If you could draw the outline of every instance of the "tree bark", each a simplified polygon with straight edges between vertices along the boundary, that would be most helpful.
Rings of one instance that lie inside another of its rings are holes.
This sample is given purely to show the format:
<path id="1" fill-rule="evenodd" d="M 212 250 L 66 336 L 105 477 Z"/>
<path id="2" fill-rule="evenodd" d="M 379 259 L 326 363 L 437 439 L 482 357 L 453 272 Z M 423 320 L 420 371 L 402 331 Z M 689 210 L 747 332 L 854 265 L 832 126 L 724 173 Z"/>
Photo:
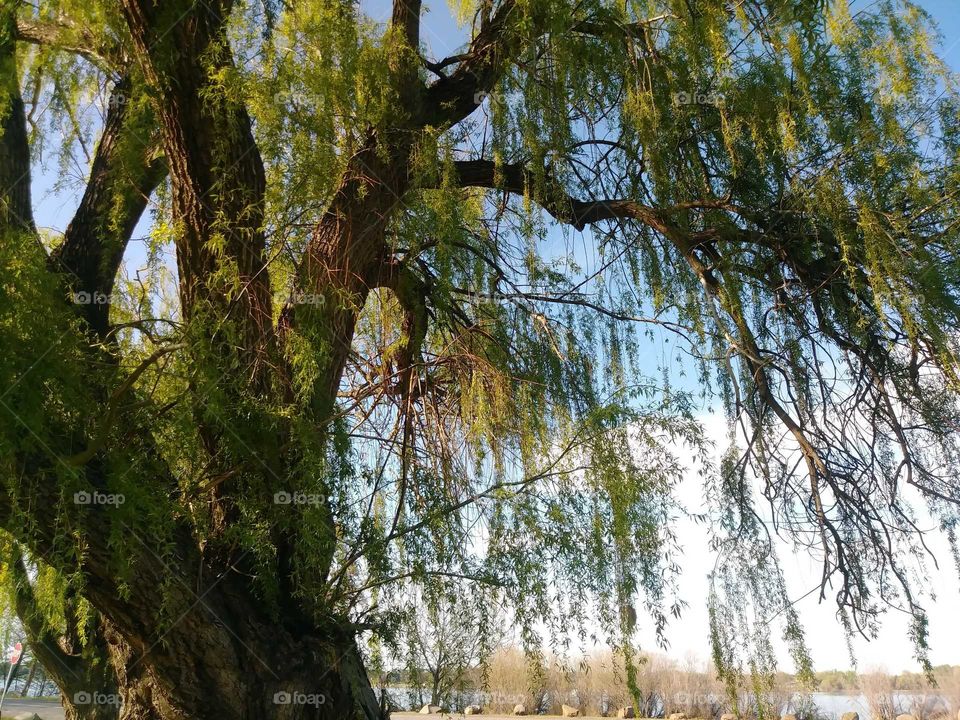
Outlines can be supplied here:
<path id="1" fill-rule="evenodd" d="M 163 641 L 164 646 L 146 654 L 143 645 L 153 637 L 135 638 L 129 631 L 108 633 L 123 699 L 120 720 L 182 720 L 231 717 L 239 720 L 284 719 L 376 720 L 382 717 L 353 635 L 333 625 L 327 632 L 316 629 L 301 634 L 259 614 L 249 601 L 232 598 L 234 605 L 207 596 Z"/>
<path id="2" fill-rule="evenodd" d="M 231 547 L 220 547 L 214 532 L 202 550 L 186 521 L 163 540 L 174 546 L 166 562 L 132 532 L 124 536 L 134 547 L 135 581 L 121 588 L 109 542 L 114 521 L 107 511 L 92 509 L 71 521 L 72 529 L 85 541 L 82 569 L 87 579 L 83 592 L 103 617 L 102 639 L 122 701 L 120 720 L 311 718 L 371 720 L 385 716 L 374 695 L 356 641 L 356 630 L 345 617 L 330 617 L 295 594 L 285 538 L 277 538 L 282 614 L 277 618 L 267 608 Z M 225 30 L 230 2 L 175 0 L 123 0 L 122 7 L 139 64 L 150 88 L 171 182 L 183 317 L 190 328 L 190 350 L 218 362 L 209 372 L 217 381 L 265 395 L 286 381 L 283 364 L 268 356 L 275 337 L 263 231 L 264 172 L 246 109 L 216 84 L 233 66 Z M 367 141 L 350 163 L 331 204 L 318 224 L 297 276 L 297 290 L 325 297 L 324 306 L 289 306 L 283 311 L 278 334 L 294 328 L 326 351 L 305 411 L 321 431 L 329 423 L 353 337 L 355 322 L 371 288 L 390 281 L 385 227 L 407 188 L 412 131 L 404 127 L 386 136 L 371 128 Z M 88 188 L 58 261 L 84 285 L 109 294 L 122 250 L 156 174 L 147 166 L 131 185 L 135 192 L 121 198 L 129 209 L 128 221 L 114 239 L 103 232 L 116 165 L 113 149 L 126 120 L 119 111 L 108 119 Z M 37 480 L 37 498 L 50 508 L 56 501 L 54 459 L 37 456 L 16 458 L 23 476 Z M 232 417 L 200 427 L 211 458 L 211 472 L 221 470 L 219 437 Z M 81 468 L 89 487 L 104 489 L 108 462 L 98 448 Z M 419 1 L 399 2 L 394 18 L 415 46 Z M 149 428 L 140 428 L 139 438 L 120 450 L 131 458 L 157 458 Z M 53 520 L 44 519 L 29 547 L 40 555 L 56 544 Z M 103 337 L 109 329 L 106 305 L 86 315 L 90 326 Z M 403 63 L 392 70 L 410 92 L 419 92 L 417 73 Z M 23 123 L 10 163 L 30 167 Z M 178 483 L 158 461 L 155 486 L 175 494 Z M 208 318 L 236 323 L 227 340 L 204 321 Z M 272 459 L 283 438 L 266 437 L 262 455 Z M 224 492 L 223 526 L 229 523 L 229 494 Z M 30 207 L 15 192 L 11 208 Z M 282 457 L 272 476 L 283 476 Z M 333 547 L 321 565 L 330 568 Z M 74 440 L 70 428 L 63 428 L 65 439 Z"/>
<path id="3" fill-rule="evenodd" d="M 0 10 L 0 229 L 21 232 L 34 232 L 30 186 L 30 162 L 25 113 L 19 85 L 20 74 L 16 56 L 15 40 L 16 32 L 16 5 L 6 3 Z"/>
<path id="4" fill-rule="evenodd" d="M 32 686 L 38 664 L 36 660 L 31 662 L 31 663 L 29 672 L 24 684 L 22 695 L 24 697 L 28 697 L 30 688 Z"/>
<path id="5" fill-rule="evenodd" d="M 76 298 L 83 298 L 87 302 L 77 302 L 77 308 L 91 329 L 102 339 L 108 334 L 110 301 L 117 271 L 130 238 L 146 207 L 150 196 L 165 176 L 166 170 L 150 113 L 132 108 L 132 82 L 126 76 L 112 89 L 105 125 L 97 146 L 87 185 L 79 206 L 65 233 L 64 240 L 54 253 L 52 259 L 57 268 L 67 273 L 67 281 Z"/>
<path id="6" fill-rule="evenodd" d="M 240 359 L 257 389 L 265 389 L 269 361 L 265 355 L 273 340 L 272 298 L 266 262 L 263 224 L 265 173 L 246 107 L 219 84 L 218 76 L 234 71 L 226 26 L 233 2 L 218 0 L 198 4 L 190 0 L 124 0 L 121 5 L 141 67 L 155 97 L 155 106 L 172 183 L 173 212 L 179 223 L 175 239 L 179 276 L 181 309 L 185 319 L 221 326 L 229 321 L 242 341 Z M 221 361 L 225 367 L 236 359 L 237 342 L 217 341 L 232 346 Z M 230 293 L 234 282 L 243 292 Z"/>

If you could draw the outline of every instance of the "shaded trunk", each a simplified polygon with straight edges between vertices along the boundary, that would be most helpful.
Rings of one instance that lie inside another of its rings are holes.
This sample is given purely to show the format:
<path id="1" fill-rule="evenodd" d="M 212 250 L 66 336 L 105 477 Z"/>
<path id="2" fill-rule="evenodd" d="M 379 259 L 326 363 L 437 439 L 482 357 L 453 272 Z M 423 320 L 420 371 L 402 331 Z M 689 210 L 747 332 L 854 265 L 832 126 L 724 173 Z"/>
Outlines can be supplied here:
<path id="1" fill-rule="evenodd" d="M 117 709 L 85 702 L 75 703 L 77 699 L 83 701 L 91 691 L 104 698 L 116 692 L 116 679 L 111 667 L 105 645 L 96 629 L 90 629 L 90 640 L 81 647 L 73 622 L 76 616 L 67 612 L 68 631 L 61 636 L 48 625 L 40 610 L 19 546 L 14 544 L 9 566 L 14 582 L 14 608 L 21 621 L 34 656 L 61 691 L 67 719 L 72 720 L 112 720 L 117 717 Z M 0 234 L 19 233 L 35 234 L 30 195 L 30 158 L 24 106 L 19 89 L 19 71 L 14 43 L 16 6 L 7 2 L 0 11 Z M 33 676 L 32 668 L 25 693 Z"/>
<path id="2" fill-rule="evenodd" d="M 136 578 L 123 590 L 109 570 L 109 550 L 91 547 L 86 568 L 97 581 L 86 584 L 84 593 L 105 620 L 104 635 L 122 699 L 121 720 L 197 720 L 285 718 L 337 718 L 341 720 L 375 720 L 380 712 L 356 644 L 355 633 L 345 619 L 331 617 L 321 624 L 308 622 L 301 613 L 275 613 L 252 585 L 249 573 L 243 571 L 242 554 L 201 555 L 185 531 L 161 560 L 136 534 L 127 541 L 144 545 L 144 553 L 138 561 Z M 94 524 L 108 523 L 106 512 L 90 520 Z"/>
<path id="3" fill-rule="evenodd" d="M 102 632 L 89 646 L 101 661 L 60 678 L 69 718 L 136 720 L 311 718 L 370 720 L 383 716 L 366 673 L 353 629 L 344 617 L 315 622 L 323 613 L 293 592 L 295 569 L 288 560 L 296 537 L 277 537 L 281 616 L 274 616 L 255 588 L 242 554 L 213 534 L 200 549 L 192 528 L 178 524 L 162 542 L 176 547 L 157 556 L 161 539 L 145 534 L 146 542 L 102 508 L 90 507 L 73 519 L 72 530 L 84 539 L 84 593 L 100 614 Z M 264 172 L 245 109 L 218 91 L 213 80 L 232 66 L 224 25 L 230 4 L 125 0 L 122 6 L 143 72 L 156 99 L 156 116 L 171 177 L 183 316 L 188 322 L 192 350 L 209 364 L 210 383 L 271 393 L 272 295 L 265 267 L 263 223 Z M 305 308 L 297 328 L 320 344 L 331 342 L 333 350 L 319 374 L 312 407 L 319 428 L 327 421 L 349 350 L 356 318 L 370 288 L 378 285 L 385 256 L 384 227 L 404 188 L 408 138 L 403 141 L 389 163 L 378 155 L 371 137 L 317 230 L 301 276 L 303 292 L 322 294 L 329 302 L 314 318 Z M 123 244 L 103 243 L 104 194 L 115 166 L 113 162 L 93 166 L 90 188 L 58 260 L 79 282 L 73 290 L 110 292 Z M 151 488 L 178 488 L 153 447 L 149 430 L 123 439 L 122 453 L 157 465 Z M 79 463 L 89 487 L 106 489 L 109 469 L 99 446 L 81 437 L 63 446 L 90 448 Z M 131 221 L 120 228 L 119 238 L 127 237 L 161 168 L 144 167 L 130 194 L 119 198 Z M 25 477 L 39 478 L 37 494 L 52 508 L 56 492 L 50 457 L 29 455 L 19 460 Z M 220 439 L 232 419 L 196 413 L 211 460 L 222 457 Z M 133 546 L 132 579 L 121 586 L 111 544 L 120 536 Z M 6 209 L 8 226 L 28 217 L 29 199 L 14 182 Z M 22 107 L 15 81 L 11 96 L 19 126 L 6 135 L 14 152 L 27 149 Z M 231 519 L 230 492 L 241 490 L 224 481 L 210 500 L 221 508 L 214 524 L 227 528 Z M 13 182 L 30 158 L 0 154 L 0 175 Z M 44 525 L 29 542 L 38 557 L 56 544 L 54 527 Z M 112 158 L 122 118 L 108 124 L 99 149 Z M 106 306 L 82 314 L 100 335 L 109 331 Z M 282 442 L 272 435 L 250 453 L 271 459 Z M 55 654 L 59 638 L 42 645 L 50 652 L 49 671 L 65 659 Z M 231 477 L 232 465 L 211 463 L 208 471 Z M 265 479 L 284 476 L 282 458 Z M 218 332 L 221 318 L 233 325 L 230 333 Z M 234 298 L 230 291 L 235 284 L 245 290 Z M 91 702 L 74 703 L 78 692 Z"/>
<path id="4" fill-rule="evenodd" d="M 275 622 L 257 620 L 255 612 L 248 616 L 238 607 L 225 607 L 209 597 L 198 603 L 191 616 L 182 620 L 191 630 L 170 632 L 160 647 L 145 650 L 143 645 L 157 643 L 153 635 L 137 639 L 110 633 L 111 650 L 118 672 L 122 702 L 120 720 L 213 720 L 227 717 L 238 720 L 287 719 L 374 720 L 383 717 L 352 634 L 335 627 L 296 633 Z"/>
<path id="5" fill-rule="evenodd" d="M 31 664 L 27 677 L 25 681 L 22 693 L 22 697 L 28 697 L 30 689 L 33 683 L 38 663 L 35 659 Z"/>
<path id="6" fill-rule="evenodd" d="M 0 231 L 34 232 L 30 186 L 30 160 L 25 111 L 19 87 L 20 73 L 15 51 L 16 5 L 6 2 L 0 10 Z"/>

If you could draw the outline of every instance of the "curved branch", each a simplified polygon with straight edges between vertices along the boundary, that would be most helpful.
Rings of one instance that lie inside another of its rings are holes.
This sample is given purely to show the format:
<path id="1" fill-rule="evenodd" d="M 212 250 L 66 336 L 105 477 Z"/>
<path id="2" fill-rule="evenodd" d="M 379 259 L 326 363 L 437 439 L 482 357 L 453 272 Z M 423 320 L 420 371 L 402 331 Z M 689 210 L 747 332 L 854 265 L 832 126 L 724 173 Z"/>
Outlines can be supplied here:
<path id="1" fill-rule="evenodd" d="M 507 65 L 523 47 L 522 37 L 518 30 L 520 23 L 512 22 L 517 8 L 516 0 L 504 0 L 493 15 L 482 22 L 480 30 L 471 43 L 468 51 L 459 56 L 461 62 L 451 75 L 442 76 L 427 89 L 421 123 L 425 126 L 440 127 L 455 124 L 468 116 L 481 104 L 483 97 L 493 89 Z"/>
<path id="2" fill-rule="evenodd" d="M 53 253 L 52 261 L 56 267 L 71 276 L 69 282 L 79 309 L 94 332 L 103 340 L 109 332 L 110 296 L 125 249 L 147 205 L 150 196 L 166 175 L 166 162 L 160 152 L 158 137 L 151 112 L 134 111 L 130 100 L 132 85 L 129 78 L 123 78 L 112 89 L 104 128 L 96 150 L 85 192 L 74 216 L 66 230 L 63 243 Z"/>
<path id="3" fill-rule="evenodd" d="M 57 637 L 44 620 L 26 567 L 22 552 L 17 542 L 12 540 L 9 565 L 13 582 L 14 608 L 24 628 L 28 642 L 35 656 L 60 688 L 66 688 L 79 683 L 82 679 L 82 662 L 78 656 L 65 652 L 58 642 Z"/>
<path id="4" fill-rule="evenodd" d="M 107 412 L 101 422 L 98 434 L 94 441 L 82 452 L 62 460 L 65 464 L 75 466 L 83 465 L 91 461 L 105 446 L 119 411 L 119 401 L 129 392 L 136 382 L 149 367 L 167 354 L 186 348 L 186 344 L 178 343 L 158 349 L 140 363 L 110 396 L 107 401 Z"/>
<path id="5" fill-rule="evenodd" d="M 662 211 L 632 200 L 620 199 L 605 199 L 586 201 L 577 199 L 567 193 L 547 175 L 548 194 L 535 197 L 535 201 L 557 220 L 582 231 L 587 225 L 607 220 L 622 218 L 636 219 L 666 234 L 670 227 L 662 216 Z M 477 187 L 504 190 L 518 195 L 534 191 L 533 174 L 529 168 L 520 164 L 497 165 L 491 160 L 455 161 L 454 167 L 459 185 L 463 187 Z"/>
<path id="6" fill-rule="evenodd" d="M 435 62 L 424 61 L 425 67 L 440 77 L 427 90 L 422 122 L 426 126 L 440 127 L 455 124 L 470 115 L 493 89 L 510 63 L 514 62 L 531 38 L 541 35 L 546 29 L 547 17 L 540 11 L 525 22 L 518 17 L 520 7 L 515 0 L 504 0 L 491 16 L 482 19 L 479 31 L 466 51 Z M 619 37 L 644 40 L 640 52 L 652 54 L 654 43 L 650 34 L 659 22 L 673 16 L 663 15 L 658 17 L 631 23 L 622 23 L 617 18 L 600 16 L 575 22 L 569 29 L 570 33 L 601 38 Z M 457 63 L 456 69 L 449 75 L 444 74 L 444 68 Z"/>

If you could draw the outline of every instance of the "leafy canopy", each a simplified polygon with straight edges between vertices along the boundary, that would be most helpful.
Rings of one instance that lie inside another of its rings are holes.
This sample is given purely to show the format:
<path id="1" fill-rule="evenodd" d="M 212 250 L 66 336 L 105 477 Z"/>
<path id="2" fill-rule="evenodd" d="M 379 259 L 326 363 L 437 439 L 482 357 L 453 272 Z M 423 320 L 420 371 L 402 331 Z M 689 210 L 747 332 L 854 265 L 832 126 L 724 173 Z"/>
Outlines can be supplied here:
<path id="1" fill-rule="evenodd" d="M 872 635 L 886 606 L 910 612 L 918 659 L 926 664 L 927 628 L 922 604 L 923 518 L 930 513 L 954 546 L 960 488 L 955 480 L 958 376 L 958 98 L 955 79 L 934 52 L 939 39 L 925 11 L 910 2 L 702 1 L 510 0 L 456 5 L 466 44 L 448 58 L 431 58 L 394 23 L 379 21 L 362 5 L 314 0 L 292 4 L 239 3 L 229 18 L 230 64 L 209 59 L 206 101 L 247 110 L 266 173 L 261 222 L 276 325 L 293 313 L 300 322 L 277 341 L 283 380 L 252 384 L 242 365 L 226 366 L 217 344 L 247 342 L 222 305 L 186 314 L 171 288 L 170 248 L 186 234 L 169 187 L 156 190 L 145 275 L 121 274 L 110 309 L 121 376 L 135 374 L 128 412 L 150 430 L 133 444 L 122 426 L 107 427 L 103 450 L 109 489 L 127 497 L 109 525 L 119 575 L 137 572 L 128 532 L 161 540 L 185 523 L 199 546 L 228 547 L 248 563 L 257 591 L 281 612 L 289 569 L 293 594 L 315 618 L 344 617 L 390 642 L 398 639 L 412 592 L 454 596 L 463 585 L 510 607 L 532 652 L 544 631 L 560 644 L 588 620 L 629 657 L 638 596 L 660 632 L 684 604 L 672 588 L 678 570 L 675 487 L 692 463 L 703 471 L 718 562 L 710 600 L 715 659 L 733 688 L 746 668 L 760 678 L 775 663 L 767 622 L 779 617 L 798 668 L 809 675 L 809 658 L 773 551 L 772 532 L 823 561 L 823 593 L 833 592 L 846 632 Z M 31 451 L 65 458 L 64 437 L 97 437 L 106 422 L 89 373 L 106 372 L 108 388 L 122 382 L 90 359 L 89 336 L 62 302 L 63 282 L 47 271 L 47 253 L 33 238 L 3 241 L 1 385 L 4 405 L 21 419 L 0 430 L 5 480 L 21 521 L 31 528 L 31 489 L 13 459 Z M 24 3 L 22 22 L 63 24 L 56 43 L 25 43 L 19 68 L 37 155 L 62 146 L 62 163 L 74 163 L 101 131 L 95 115 L 114 101 L 148 109 L 153 100 L 122 19 L 109 2 Z M 301 283 L 301 265 L 349 177 L 402 175 L 401 191 L 381 203 L 385 262 L 398 276 L 359 295 Z M 57 462 L 59 559 L 46 559 L 64 571 L 82 559 L 85 529 L 67 506 L 86 480 L 74 464 Z M 715 469 L 696 414 L 703 406 L 720 407 L 729 425 L 729 446 Z M 230 230 L 244 215 L 225 211 L 205 242 L 213 257 L 230 257 Z M 354 318 L 342 373 L 330 359 L 341 341 L 325 318 L 343 310 Z M 225 261 L 210 284 L 235 304 L 245 291 L 238 268 Z M 130 155 L 159 144 L 146 109 Z M 684 360 L 656 361 L 652 349 L 669 343 Z M 122 75 L 132 79 L 127 96 L 105 91 Z M 337 397 L 326 405 L 320 389 L 332 376 Z"/>

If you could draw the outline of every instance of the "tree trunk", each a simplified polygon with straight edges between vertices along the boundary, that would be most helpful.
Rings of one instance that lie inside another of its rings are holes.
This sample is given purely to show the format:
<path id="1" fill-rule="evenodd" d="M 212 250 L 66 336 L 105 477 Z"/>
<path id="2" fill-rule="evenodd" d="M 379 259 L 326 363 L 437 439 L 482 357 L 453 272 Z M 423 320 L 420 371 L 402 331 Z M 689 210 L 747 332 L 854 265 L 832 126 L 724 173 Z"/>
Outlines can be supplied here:
<path id="1" fill-rule="evenodd" d="M 25 114 L 19 86 L 19 69 L 15 52 L 16 5 L 5 3 L 0 10 L 0 231 L 34 232 L 31 199 L 29 149 Z"/>
<path id="2" fill-rule="evenodd" d="M 37 661 L 35 660 L 31 662 L 31 663 L 27 678 L 26 678 L 22 692 L 22 697 L 28 697 L 30 688 L 33 682 L 35 676 L 37 665 Z"/>
<path id="3" fill-rule="evenodd" d="M 120 720 L 213 720 L 227 717 L 238 720 L 286 719 L 377 720 L 383 716 L 353 637 L 326 632 L 296 635 L 284 632 L 274 623 L 258 623 L 247 617 L 230 622 L 232 630 L 243 634 L 235 636 L 202 609 L 196 609 L 195 637 L 179 632 L 169 648 L 155 650 L 145 656 L 117 634 L 110 635 L 114 660 L 117 665 L 122 701 Z M 179 657 L 196 658 L 199 654 L 204 673 L 188 672 L 189 661 L 183 665 L 176 663 Z M 213 609 L 227 619 L 233 614 L 218 606 Z"/>
<path id="4" fill-rule="evenodd" d="M 101 508 L 90 507 L 74 518 L 73 528 L 84 541 L 82 591 L 103 618 L 96 648 L 110 661 L 95 664 L 97 675 L 59 678 L 68 718 L 140 720 L 299 719 L 373 720 L 384 717 L 365 671 L 354 629 L 345 618 L 328 617 L 293 592 L 286 537 L 277 538 L 282 611 L 275 615 L 256 590 L 240 553 L 213 533 L 201 548 L 187 523 L 178 525 L 162 540 L 175 548 L 159 558 L 150 535 L 145 542 Z M 151 86 L 171 177 L 183 316 L 194 324 L 191 349 L 210 344 L 210 374 L 219 384 L 270 393 L 268 352 L 274 333 L 262 222 L 264 172 L 246 110 L 216 91 L 215 78 L 232 67 L 225 27 L 230 4 L 125 0 L 122 4 L 141 68 Z M 280 330 L 288 329 L 297 313 L 298 329 L 319 345 L 331 344 L 309 403 L 319 428 L 328 421 L 351 342 L 356 317 L 371 287 L 378 286 L 387 251 L 383 230 L 405 187 L 410 138 L 390 139 L 390 160 L 382 158 L 373 132 L 317 229 L 297 281 L 306 292 L 320 292 L 328 301 L 323 309 L 287 307 Z M 76 238 L 56 258 L 82 282 L 74 290 L 109 292 L 123 243 L 103 244 L 101 223 L 106 194 L 88 193 L 68 234 Z M 0 176 L 9 178 L 4 220 L 7 226 L 23 226 L 29 204 L 19 172 L 29 167 L 19 92 L 14 83 L 8 94 L 20 124 L 5 135 L 15 153 L 0 153 Z M 105 488 L 109 467 L 99 446 L 66 434 L 65 446 L 91 448 L 79 464 L 90 487 Z M 145 166 L 135 185 L 141 192 L 119 197 L 130 218 L 117 240 L 128 234 L 162 168 Z M 135 579 L 121 588 L 110 543 L 122 535 L 133 546 Z M 222 457 L 219 439 L 232 419 L 206 416 L 201 432 L 212 459 Z M 25 476 L 54 480 L 50 457 L 30 455 L 18 459 Z M 57 535 L 51 524 L 38 527 L 28 546 L 39 557 L 54 547 Z M 156 457 L 148 431 L 120 447 L 132 457 Z M 100 149 L 112 157 L 123 117 L 109 124 Z M 237 323 L 233 333 L 203 333 L 206 321 L 223 317 Z M 86 314 L 90 327 L 105 335 L 109 318 L 105 312 Z M 284 444 L 272 435 L 250 453 L 265 457 Z M 244 490 L 225 483 L 218 525 L 229 520 L 229 492 Z M 153 488 L 178 488 L 159 461 Z M 109 164 L 94 164 L 93 181 L 107 185 L 112 177 Z M 37 493 L 52 508 L 56 486 L 47 481 Z M 227 300 L 234 281 L 245 290 L 232 302 Z M 0 64 L 13 60 L 12 52 L 6 53 L 0 36 Z M 50 675 L 61 660 L 51 647 Z M 284 477 L 281 457 L 277 470 L 264 477 Z M 210 463 L 210 472 L 233 469 Z"/>

